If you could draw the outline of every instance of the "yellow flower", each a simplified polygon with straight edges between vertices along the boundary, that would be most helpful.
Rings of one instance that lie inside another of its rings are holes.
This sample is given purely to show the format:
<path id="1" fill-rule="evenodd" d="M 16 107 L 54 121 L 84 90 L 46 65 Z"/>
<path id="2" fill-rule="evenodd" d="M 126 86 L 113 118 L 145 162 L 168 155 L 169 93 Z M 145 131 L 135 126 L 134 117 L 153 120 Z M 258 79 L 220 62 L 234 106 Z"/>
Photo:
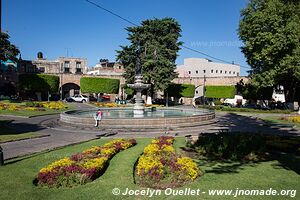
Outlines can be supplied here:
<path id="1" fill-rule="evenodd" d="M 177 165 L 178 163 L 181 167 L 182 172 L 183 171 L 187 171 L 188 172 L 187 177 L 191 179 L 192 180 L 196 179 L 198 177 L 199 173 L 200 173 L 198 168 L 196 164 L 191 158 L 187 157 L 182 157 L 177 159 Z"/>
<path id="2" fill-rule="evenodd" d="M 99 157 L 101 158 L 96 158 L 88 160 L 82 164 L 82 168 L 83 167 L 86 169 L 90 169 L 94 168 L 98 170 L 102 169 L 103 168 L 105 163 L 108 159 L 109 158 L 103 157 Z"/>
<path id="3" fill-rule="evenodd" d="M 158 156 L 154 156 L 150 155 L 149 156 L 145 155 L 142 155 L 139 159 L 137 167 L 137 175 L 141 175 L 141 172 L 144 171 L 146 173 L 150 170 L 154 168 L 155 167 L 157 167 L 158 172 L 161 173 L 163 172 L 163 165 L 160 161 L 160 158 Z"/>
<path id="4" fill-rule="evenodd" d="M 150 144 L 144 148 L 144 154 L 157 154 L 158 153 L 160 149 L 159 150 L 159 145 L 155 144 Z"/>
<path id="5" fill-rule="evenodd" d="M 40 173 L 44 173 L 52 171 L 56 168 L 60 167 L 69 166 L 70 166 L 76 162 L 73 161 L 69 158 L 63 158 L 63 159 L 56 161 L 52 163 L 46 167 L 41 169 L 40 172 Z"/>
<path id="6" fill-rule="evenodd" d="M 98 146 L 95 146 L 91 148 L 84 151 L 82 152 L 85 153 L 94 153 L 99 154 L 97 153 L 101 152 L 101 150 L 102 148 Z"/>

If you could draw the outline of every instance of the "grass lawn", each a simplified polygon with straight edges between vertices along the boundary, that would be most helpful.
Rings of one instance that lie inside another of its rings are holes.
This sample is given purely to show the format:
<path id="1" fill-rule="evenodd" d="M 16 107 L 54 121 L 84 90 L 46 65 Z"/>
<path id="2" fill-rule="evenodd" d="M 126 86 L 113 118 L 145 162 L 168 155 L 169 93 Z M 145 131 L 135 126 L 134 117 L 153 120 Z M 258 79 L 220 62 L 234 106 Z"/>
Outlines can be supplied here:
<path id="1" fill-rule="evenodd" d="M 144 147 L 150 143 L 151 139 L 137 139 L 138 144 L 133 147 L 119 153 L 113 157 L 106 172 L 101 177 L 90 183 L 73 188 L 59 189 L 53 189 L 36 187 L 33 182 L 37 175 L 39 169 L 54 161 L 89 148 L 94 145 L 103 145 L 108 139 L 101 139 L 63 148 L 45 153 L 41 153 L 24 159 L 13 160 L 0 167 L 0 188 L 1 194 L 0 199 L 84 199 L 149 199 L 149 197 L 143 196 L 115 196 L 111 193 L 113 188 L 119 188 L 123 193 L 126 188 L 133 189 L 142 189 L 133 182 L 133 168 L 135 162 L 142 152 Z M 300 162 L 299 158 L 287 155 L 281 155 L 277 160 L 252 164 L 230 163 L 214 163 L 201 161 L 197 161 L 205 174 L 193 183 L 185 186 L 184 188 L 200 189 L 207 192 L 210 189 L 267 189 L 271 188 L 279 190 L 284 189 L 300 189 L 300 175 L 299 177 Z M 206 193 L 199 196 L 155 196 L 150 199 L 233 199 L 233 196 L 210 196 Z M 240 196 L 235 199 L 291 199 L 287 196 Z M 179 147 L 184 146 L 184 138 L 177 138 L 173 146 L 180 152 Z M 299 194 L 297 194 L 295 199 L 299 199 Z"/>
<path id="2" fill-rule="evenodd" d="M 13 129 L 9 127 L 8 128 L 5 124 L 9 122 L 5 120 L 0 120 L 0 143 L 12 141 L 24 139 L 34 138 L 36 137 L 40 137 L 41 135 L 41 134 L 29 132 L 27 133 L 19 133 Z"/>
<path id="3" fill-rule="evenodd" d="M 45 115 L 53 114 L 57 114 L 67 110 L 73 109 L 73 106 L 69 104 L 68 103 L 68 108 L 59 110 L 52 109 L 48 108 L 43 108 L 46 110 L 42 111 L 26 110 L 19 110 L 15 111 L 7 110 L 0 110 L 0 115 L 9 115 L 20 116 L 31 117 Z M 25 103 L 23 102 L 21 103 L 9 103 L 11 104 L 15 104 L 17 106 L 25 105 Z M 3 102 L 6 103 L 8 102 Z"/>

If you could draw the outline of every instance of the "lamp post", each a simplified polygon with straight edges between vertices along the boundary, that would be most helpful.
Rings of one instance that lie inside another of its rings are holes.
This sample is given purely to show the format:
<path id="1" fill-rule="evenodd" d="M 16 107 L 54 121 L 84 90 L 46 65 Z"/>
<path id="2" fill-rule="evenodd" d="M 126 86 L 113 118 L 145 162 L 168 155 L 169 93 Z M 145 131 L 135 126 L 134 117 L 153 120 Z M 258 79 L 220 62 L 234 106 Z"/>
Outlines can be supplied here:
<path id="1" fill-rule="evenodd" d="M 63 71 L 63 66 L 61 62 L 60 71 L 60 93 L 61 91 L 60 96 L 61 101 L 63 101 L 63 92 L 62 85 Z"/>
<path id="2" fill-rule="evenodd" d="M 203 98 L 204 102 L 203 105 L 205 105 L 205 89 L 206 91 L 205 86 L 206 81 L 206 77 L 204 74 L 204 78 L 203 89 Z"/>

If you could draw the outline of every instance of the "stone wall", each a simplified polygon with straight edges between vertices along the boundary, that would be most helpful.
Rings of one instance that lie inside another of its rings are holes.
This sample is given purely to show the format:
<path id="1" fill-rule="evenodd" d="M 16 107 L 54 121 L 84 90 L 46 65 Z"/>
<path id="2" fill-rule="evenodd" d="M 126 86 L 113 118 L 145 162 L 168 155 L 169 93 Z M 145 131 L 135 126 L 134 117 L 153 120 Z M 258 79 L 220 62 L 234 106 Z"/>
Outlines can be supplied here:
<path id="1" fill-rule="evenodd" d="M 206 81 L 205 84 L 208 85 L 222 85 L 227 86 L 234 85 L 242 79 L 244 83 L 248 83 L 249 82 L 249 78 L 244 76 L 236 76 L 232 77 L 206 77 Z M 196 87 L 204 84 L 204 79 L 203 77 L 195 78 L 189 78 L 185 77 L 187 78 L 177 78 L 173 80 L 174 83 L 181 84 L 194 84 Z"/>

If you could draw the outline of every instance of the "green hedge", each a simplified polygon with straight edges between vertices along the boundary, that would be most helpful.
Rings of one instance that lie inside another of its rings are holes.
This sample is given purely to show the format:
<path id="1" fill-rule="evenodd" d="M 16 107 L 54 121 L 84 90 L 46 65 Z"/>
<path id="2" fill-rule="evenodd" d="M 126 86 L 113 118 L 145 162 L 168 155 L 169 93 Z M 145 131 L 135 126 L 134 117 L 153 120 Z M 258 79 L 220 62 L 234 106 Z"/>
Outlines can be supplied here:
<path id="1" fill-rule="evenodd" d="M 81 92 L 86 93 L 102 93 L 117 94 L 119 90 L 120 80 L 116 79 L 102 78 L 84 77 L 83 76 L 80 80 L 80 84 Z"/>
<path id="2" fill-rule="evenodd" d="M 195 89 L 195 85 L 189 84 L 172 84 L 167 88 L 168 96 L 179 97 L 177 98 L 183 97 L 187 97 L 191 98 L 194 97 Z"/>
<path id="3" fill-rule="evenodd" d="M 53 92 L 57 92 L 59 87 L 59 77 L 54 75 L 38 74 L 23 74 L 19 75 L 19 81 L 20 89 L 25 91 L 40 92 L 48 92 L 46 91 Z"/>
<path id="4" fill-rule="evenodd" d="M 205 96 L 209 98 L 233 98 L 236 92 L 235 86 L 205 86 Z"/>

